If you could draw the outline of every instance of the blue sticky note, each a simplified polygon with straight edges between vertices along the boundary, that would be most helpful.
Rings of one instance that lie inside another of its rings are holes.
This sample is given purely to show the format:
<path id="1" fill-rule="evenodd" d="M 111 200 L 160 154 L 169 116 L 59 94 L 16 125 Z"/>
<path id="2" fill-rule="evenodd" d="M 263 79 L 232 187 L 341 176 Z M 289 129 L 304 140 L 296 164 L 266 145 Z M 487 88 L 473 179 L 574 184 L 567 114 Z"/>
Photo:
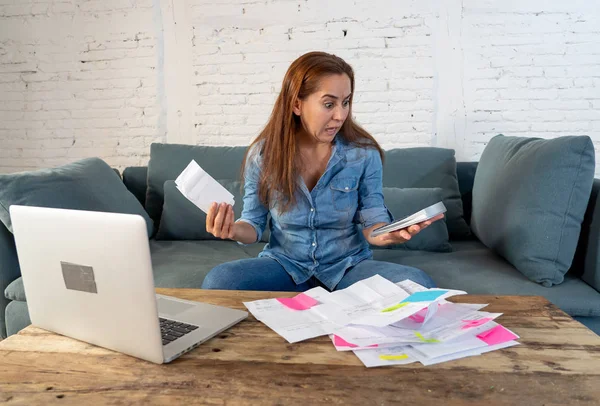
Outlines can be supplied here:
<path id="1" fill-rule="evenodd" d="M 425 291 L 417 292 L 411 295 L 407 298 L 401 302 L 416 302 L 433 301 L 444 294 L 448 292 L 447 290 L 434 290 L 430 291 Z"/>

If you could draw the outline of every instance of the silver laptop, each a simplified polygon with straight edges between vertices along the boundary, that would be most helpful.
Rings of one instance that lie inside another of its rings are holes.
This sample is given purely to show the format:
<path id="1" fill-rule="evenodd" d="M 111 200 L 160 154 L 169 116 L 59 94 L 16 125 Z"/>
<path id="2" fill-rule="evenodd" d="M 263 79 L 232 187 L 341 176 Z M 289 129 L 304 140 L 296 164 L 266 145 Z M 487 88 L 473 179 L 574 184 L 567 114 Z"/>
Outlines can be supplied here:
<path id="1" fill-rule="evenodd" d="M 156 363 L 166 363 L 246 318 L 248 312 L 155 294 L 149 245 L 145 220 L 138 215 L 46 208 L 13 205 L 9 208 L 31 322 L 35 326 Z"/>

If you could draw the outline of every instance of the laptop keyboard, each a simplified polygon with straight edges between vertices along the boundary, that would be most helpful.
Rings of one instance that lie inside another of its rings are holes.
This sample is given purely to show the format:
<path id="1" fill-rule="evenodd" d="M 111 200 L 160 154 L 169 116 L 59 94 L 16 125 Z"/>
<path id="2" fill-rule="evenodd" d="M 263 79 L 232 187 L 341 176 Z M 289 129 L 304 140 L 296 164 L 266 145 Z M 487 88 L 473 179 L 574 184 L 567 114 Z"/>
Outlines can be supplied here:
<path id="1" fill-rule="evenodd" d="M 162 338 L 162 344 L 165 345 L 197 329 L 199 327 L 197 326 L 162 318 L 159 318 Z"/>

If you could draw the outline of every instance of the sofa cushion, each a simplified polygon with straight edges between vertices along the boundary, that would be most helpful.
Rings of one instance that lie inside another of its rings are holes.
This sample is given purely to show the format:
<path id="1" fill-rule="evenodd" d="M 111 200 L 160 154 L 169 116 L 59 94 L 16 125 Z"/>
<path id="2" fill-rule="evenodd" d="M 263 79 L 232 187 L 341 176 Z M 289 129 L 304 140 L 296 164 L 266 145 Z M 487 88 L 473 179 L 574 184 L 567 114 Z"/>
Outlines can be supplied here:
<path id="1" fill-rule="evenodd" d="M 453 252 L 444 253 L 409 250 L 374 250 L 374 259 L 399 263 L 421 269 L 431 276 L 439 287 L 466 290 L 469 294 L 494 295 L 535 295 L 544 296 L 571 316 L 600 317 L 600 293 L 575 276 L 567 274 L 562 284 L 548 288 L 542 286 L 527 279 L 503 258 L 494 253 L 480 242 L 474 241 L 457 241 L 453 243 Z M 265 244 L 255 244 L 244 246 L 228 241 L 157 241 L 151 240 L 150 243 L 154 273 L 155 287 L 176 288 L 200 288 L 205 275 L 215 266 L 225 262 L 245 258 L 255 258 L 263 248 Z M 14 283 L 12 297 L 24 299 L 23 284 Z"/>
<path id="2" fill-rule="evenodd" d="M 0 224 L 0 293 L 4 292 L 11 282 L 18 278 L 21 274 L 16 251 L 14 237 L 3 224 Z M 3 294 L 0 294 L 0 338 L 7 336 L 5 325 L 5 314 L 4 310 L 9 301 Z"/>
<path id="3" fill-rule="evenodd" d="M 232 241 L 213 241 L 209 240 L 197 241 L 156 241 L 152 240 L 150 245 L 152 258 L 155 285 L 159 287 L 174 288 L 180 287 L 193 288 L 200 288 L 205 277 L 212 268 L 226 262 L 246 258 L 255 258 L 264 247 L 262 243 L 244 246 Z"/>
<path id="4" fill-rule="evenodd" d="M 215 179 L 240 180 L 240 171 L 246 147 L 230 147 L 196 146 L 188 145 L 152 143 L 150 151 L 150 159 L 148 165 L 148 174 L 145 206 L 151 218 L 156 222 L 160 221 L 164 197 L 164 183 L 168 180 L 175 180 L 193 159 L 208 173 Z"/>
<path id="5" fill-rule="evenodd" d="M 169 180 L 164 183 L 164 202 L 158 231 L 155 237 L 156 240 L 221 240 L 206 231 L 206 214 L 184 196 L 177 188 L 174 180 Z M 217 181 L 233 194 L 235 203 L 234 206 L 234 214 L 235 218 L 239 218 L 241 211 L 240 181 Z"/>
<path id="6" fill-rule="evenodd" d="M 547 140 L 536 138 L 510 137 L 500 135 L 491 139 L 482 154 L 475 176 L 473 191 L 473 207 L 471 225 L 473 231 L 484 244 L 505 258 L 528 278 L 547 287 L 561 283 L 572 262 L 579 237 L 581 225 L 590 195 L 595 169 L 595 155 L 593 143 L 588 136 L 562 137 Z"/>
<path id="7" fill-rule="evenodd" d="M 140 167 L 128 167 L 123 170 L 122 178 L 123 182 L 127 188 L 138 200 L 144 207 L 145 203 L 147 184 L 147 167 L 144 166 Z"/>
<path id="8" fill-rule="evenodd" d="M 415 148 L 394 149 L 386 151 L 383 167 L 383 187 L 410 188 L 431 188 L 438 187 L 443 190 L 443 202 L 447 208 L 446 221 L 449 234 L 452 239 L 462 239 L 470 236 L 470 230 L 463 216 L 462 202 L 457 179 L 457 167 L 454 150 L 434 147 L 421 147 Z"/>
<path id="9" fill-rule="evenodd" d="M 528 279 L 503 258 L 496 254 L 477 240 L 470 241 L 452 241 L 453 252 L 447 253 L 428 252 L 404 250 L 374 250 L 374 259 L 399 263 L 417 268 L 422 270 L 432 277 L 438 287 L 464 290 L 470 294 L 495 295 L 535 295 L 544 297 L 572 316 L 600 316 L 600 293 L 580 279 L 569 273 L 562 284 L 547 288 Z"/>
<path id="10" fill-rule="evenodd" d="M 129 192 L 115 171 L 100 158 L 88 158 L 55 168 L 0 175 L 0 219 L 12 233 L 12 226 L 9 213 L 10 205 L 21 205 L 120 213 L 138 214 L 146 220 L 148 235 L 152 235 L 153 229 L 152 222 L 142 206 L 133 194 Z"/>
<path id="11" fill-rule="evenodd" d="M 28 311 L 27 303 L 23 302 L 13 301 L 7 305 L 5 312 L 6 316 L 6 329 L 9 336 L 17 333 L 26 327 L 31 324 L 31 323 Z"/>
<path id="12" fill-rule="evenodd" d="M 391 188 L 385 187 L 383 190 L 384 200 L 387 207 L 394 217 L 395 220 L 399 220 L 412 214 L 426 207 L 441 201 L 443 192 L 441 188 Z M 445 219 L 435 222 L 403 244 L 388 246 L 392 249 L 406 249 L 432 251 L 447 252 L 451 251 L 452 247 L 447 239 L 449 239 Z"/>
<path id="13" fill-rule="evenodd" d="M 174 181 L 170 180 L 165 182 L 164 187 L 164 203 L 159 228 L 155 238 L 157 240 L 221 240 L 206 231 L 206 214 L 191 202 L 178 190 Z M 243 194 L 241 188 L 241 182 L 237 181 L 223 180 L 218 180 L 234 197 L 234 216 L 237 220 L 241 215 L 243 200 Z M 265 229 L 260 241 L 267 242 L 269 237 L 269 230 Z"/>
<path id="14" fill-rule="evenodd" d="M 20 301 L 25 302 L 26 298 L 24 288 L 22 277 L 18 277 L 18 278 L 8 285 L 4 292 L 4 298 L 14 301 Z"/>

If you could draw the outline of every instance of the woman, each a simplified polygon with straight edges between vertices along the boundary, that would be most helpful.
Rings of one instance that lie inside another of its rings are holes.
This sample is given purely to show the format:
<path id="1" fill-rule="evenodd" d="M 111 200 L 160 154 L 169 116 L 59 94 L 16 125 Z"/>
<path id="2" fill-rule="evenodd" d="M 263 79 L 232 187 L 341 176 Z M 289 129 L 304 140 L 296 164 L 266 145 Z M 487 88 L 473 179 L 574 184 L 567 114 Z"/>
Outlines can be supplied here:
<path id="1" fill-rule="evenodd" d="M 352 68 L 340 58 L 323 52 L 311 52 L 300 57 L 291 64 L 284 78 L 281 90 L 266 127 L 248 149 L 243 168 L 245 193 L 241 218 L 235 222 L 231 205 L 213 203 L 206 220 L 206 229 L 216 237 L 232 239 L 245 245 L 259 241 L 267 223 L 267 214 L 271 215 L 270 240 L 258 257 L 225 263 L 214 268 L 205 278 L 202 288 L 251 290 L 304 291 L 316 286 L 323 286 L 330 290 L 346 288 L 355 282 L 378 274 L 394 282 L 409 279 L 427 287 L 434 287 L 434 282 L 421 270 L 397 264 L 373 260 L 369 244 L 380 246 L 402 243 L 442 216 L 398 231 L 374 237 L 370 236 L 371 231 L 391 221 L 390 214 L 384 204 L 382 192 L 382 150 L 374 138 L 353 121 L 351 112 L 354 89 L 354 76 Z"/>

